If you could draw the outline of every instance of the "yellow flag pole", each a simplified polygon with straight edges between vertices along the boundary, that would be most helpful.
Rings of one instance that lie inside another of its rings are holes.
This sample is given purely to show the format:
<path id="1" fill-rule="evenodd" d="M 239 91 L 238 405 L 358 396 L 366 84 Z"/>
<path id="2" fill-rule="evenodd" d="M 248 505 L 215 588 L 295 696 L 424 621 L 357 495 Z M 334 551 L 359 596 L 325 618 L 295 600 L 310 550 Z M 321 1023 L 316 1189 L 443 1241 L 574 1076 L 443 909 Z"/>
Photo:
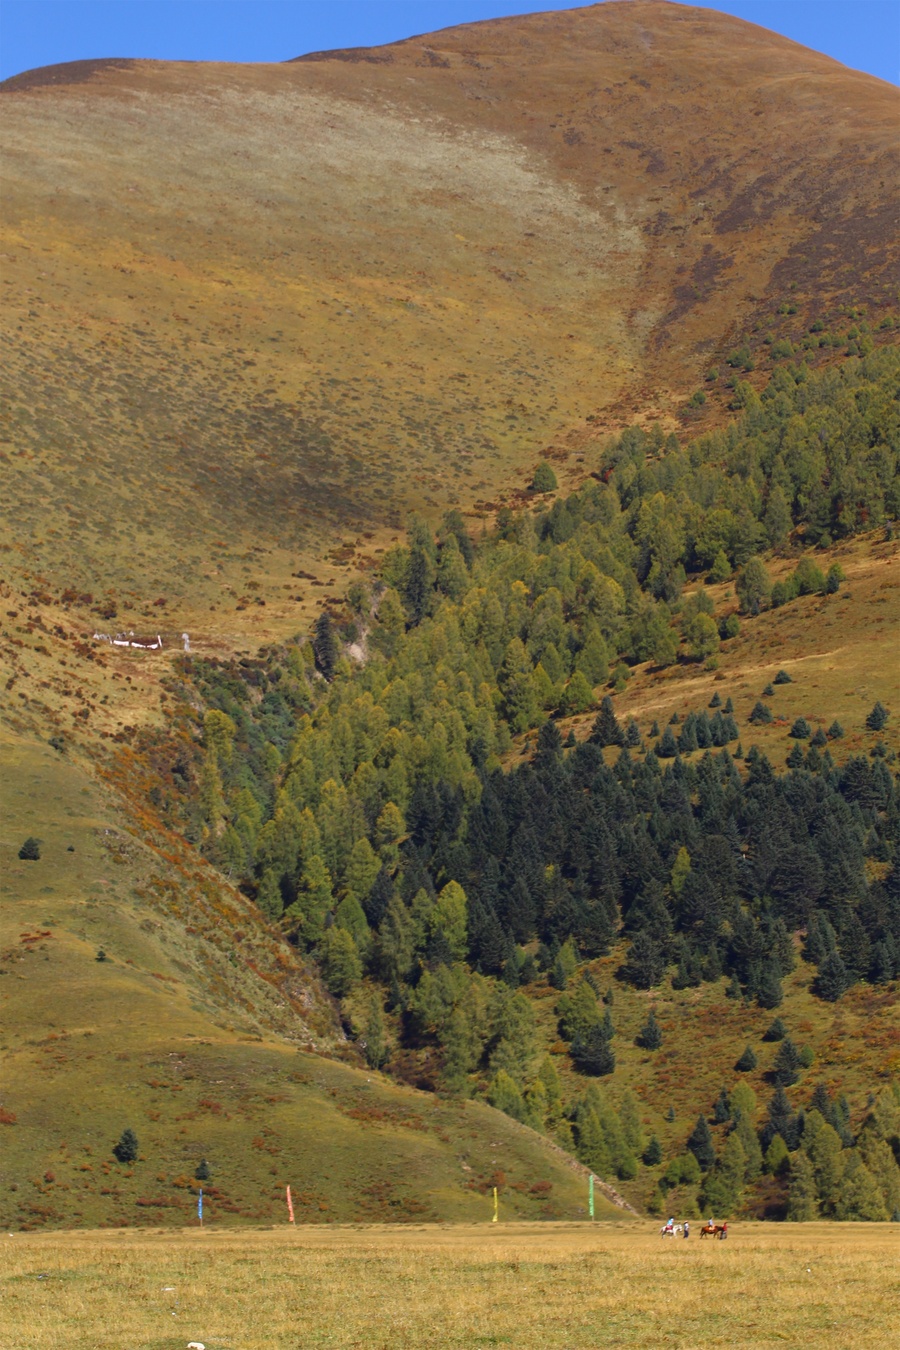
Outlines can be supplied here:
<path id="1" fill-rule="evenodd" d="M 496 1185 L 493 1189 L 493 1212 L 492 1223 L 496 1223 L 498 1220 L 498 1193 Z"/>

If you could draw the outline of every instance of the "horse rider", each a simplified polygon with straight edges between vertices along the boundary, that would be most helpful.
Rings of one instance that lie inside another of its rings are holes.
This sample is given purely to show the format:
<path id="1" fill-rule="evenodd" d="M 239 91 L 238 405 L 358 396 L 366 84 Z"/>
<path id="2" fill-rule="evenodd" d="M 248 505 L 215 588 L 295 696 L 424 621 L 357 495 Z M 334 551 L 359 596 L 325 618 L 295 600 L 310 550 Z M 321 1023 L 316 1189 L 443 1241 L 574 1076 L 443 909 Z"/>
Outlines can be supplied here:
<path id="1" fill-rule="evenodd" d="M 674 1235 L 674 1217 L 670 1217 L 667 1222 L 665 1226 L 666 1232 L 670 1235 Z"/>

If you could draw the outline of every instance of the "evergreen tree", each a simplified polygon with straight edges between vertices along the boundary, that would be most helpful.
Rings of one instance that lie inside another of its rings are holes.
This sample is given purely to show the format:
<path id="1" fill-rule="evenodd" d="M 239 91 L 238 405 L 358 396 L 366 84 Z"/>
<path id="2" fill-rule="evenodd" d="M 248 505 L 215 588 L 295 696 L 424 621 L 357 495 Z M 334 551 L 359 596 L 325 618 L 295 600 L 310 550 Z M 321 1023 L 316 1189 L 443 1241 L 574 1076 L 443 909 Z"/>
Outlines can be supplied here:
<path id="1" fill-rule="evenodd" d="M 670 725 L 664 729 L 662 736 L 656 747 L 656 753 L 659 758 L 674 758 L 678 752 L 678 745 Z"/>
<path id="2" fill-rule="evenodd" d="M 765 1042 L 778 1042 L 783 1041 L 787 1034 L 787 1028 L 782 1018 L 776 1017 L 763 1034 L 762 1040 Z"/>
<path id="3" fill-rule="evenodd" d="M 788 1036 L 781 1043 L 775 1058 L 772 1074 L 772 1079 L 778 1086 L 785 1087 L 790 1086 L 797 1081 L 801 1064 L 799 1053 L 794 1043 Z"/>
<path id="4" fill-rule="evenodd" d="M 732 1109 L 727 1090 L 723 1086 L 713 1106 L 713 1124 L 723 1124 L 731 1120 L 732 1116 Z"/>
<path id="5" fill-rule="evenodd" d="M 711 1132 L 704 1116 L 700 1115 L 693 1130 L 687 1140 L 687 1148 L 695 1157 L 701 1169 L 706 1172 L 715 1162 L 715 1153 L 712 1140 Z"/>
<path id="6" fill-rule="evenodd" d="M 828 729 L 826 735 L 829 740 L 840 739 L 845 734 L 842 726 L 836 719 Z"/>
<path id="7" fill-rule="evenodd" d="M 825 1001 L 834 1002 L 838 1001 L 850 986 L 851 980 L 843 960 L 837 951 L 833 950 L 825 955 L 819 967 L 818 974 L 813 984 L 814 992 Z"/>
<path id="8" fill-rule="evenodd" d="M 208 1163 L 206 1159 L 202 1159 L 198 1165 L 194 1173 L 194 1178 L 199 1181 L 204 1182 L 209 1181 L 212 1174 Z"/>
<path id="9" fill-rule="evenodd" d="M 600 710 L 594 722 L 589 739 L 591 743 L 604 747 L 609 745 L 618 746 L 624 746 L 625 737 L 614 711 L 611 697 L 607 694 L 602 700 Z"/>
<path id="10" fill-rule="evenodd" d="M 867 716 L 865 725 L 870 731 L 880 732 L 884 727 L 889 716 L 888 711 L 880 701 L 876 701 L 875 705 Z"/>
<path id="11" fill-rule="evenodd" d="M 18 852 L 18 857 L 21 860 L 34 861 L 40 860 L 41 855 L 40 846 L 40 840 L 30 835 L 23 843 Z"/>
<path id="12" fill-rule="evenodd" d="M 771 712 L 767 705 L 758 700 L 749 716 L 748 721 L 753 725 L 763 725 L 771 723 L 774 720 Z"/>
<path id="13" fill-rule="evenodd" d="M 647 932 L 642 930 L 637 933 L 628 952 L 628 959 L 623 969 L 626 978 L 638 988 L 648 989 L 659 983 L 665 971 L 666 959 L 660 944 Z"/>
<path id="14" fill-rule="evenodd" d="M 131 1128 L 126 1128 L 112 1151 L 117 1160 L 122 1163 L 130 1163 L 137 1160 L 139 1153 L 139 1146 L 137 1137 Z"/>
<path id="15" fill-rule="evenodd" d="M 790 1104 L 783 1087 L 779 1085 L 769 1104 L 767 1119 L 760 1132 L 760 1143 L 766 1150 L 776 1134 L 780 1134 L 789 1150 L 795 1149 L 799 1141 L 801 1119 L 791 1111 Z"/>
<path id="16" fill-rule="evenodd" d="M 542 494 L 556 491 L 558 486 L 557 479 L 552 467 L 545 461 L 541 461 L 535 469 L 531 483 L 531 487 L 534 492 Z"/>
<path id="17" fill-rule="evenodd" d="M 330 681 L 333 677 L 339 654 L 339 648 L 331 615 L 327 610 L 323 610 L 316 621 L 313 645 L 317 666 L 326 680 Z"/>
<path id="18" fill-rule="evenodd" d="M 648 1166 L 657 1166 L 662 1160 L 662 1149 L 657 1138 L 654 1134 L 650 1139 L 643 1153 L 643 1162 Z"/>
<path id="19" fill-rule="evenodd" d="M 654 1011 L 651 1009 L 647 1019 L 643 1025 L 636 1040 L 636 1044 L 642 1048 L 649 1050 L 656 1050 L 662 1045 L 663 1036 L 656 1020 Z"/>
<path id="20" fill-rule="evenodd" d="M 779 967 L 776 961 L 768 960 L 762 966 L 756 992 L 756 999 L 760 1006 L 767 1009 L 773 1009 L 779 1006 L 783 999 L 783 993 Z"/>
<path id="21" fill-rule="evenodd" d="M 615 1056 L 603 1023 L 597 1023 L 584 1037 L 578 1037 L 571 1046 L 571 1053 L 573 1061 L 580 1072 L 594 1076 L 604 1076 L 612 1073 L 615 1068 Z"/>

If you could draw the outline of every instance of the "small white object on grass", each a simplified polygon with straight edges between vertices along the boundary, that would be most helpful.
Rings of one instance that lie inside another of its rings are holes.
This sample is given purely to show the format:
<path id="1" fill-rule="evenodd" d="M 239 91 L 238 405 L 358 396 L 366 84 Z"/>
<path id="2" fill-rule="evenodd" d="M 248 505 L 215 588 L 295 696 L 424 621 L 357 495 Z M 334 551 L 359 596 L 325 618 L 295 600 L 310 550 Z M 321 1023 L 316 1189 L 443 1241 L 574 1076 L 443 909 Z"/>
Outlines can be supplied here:
<path id="1" fill-rule="evenodd" d="M 205 1347 L 203 1343 L 193 1341 L 188 1344 L 187 1350 L 205 1350 Z"/>

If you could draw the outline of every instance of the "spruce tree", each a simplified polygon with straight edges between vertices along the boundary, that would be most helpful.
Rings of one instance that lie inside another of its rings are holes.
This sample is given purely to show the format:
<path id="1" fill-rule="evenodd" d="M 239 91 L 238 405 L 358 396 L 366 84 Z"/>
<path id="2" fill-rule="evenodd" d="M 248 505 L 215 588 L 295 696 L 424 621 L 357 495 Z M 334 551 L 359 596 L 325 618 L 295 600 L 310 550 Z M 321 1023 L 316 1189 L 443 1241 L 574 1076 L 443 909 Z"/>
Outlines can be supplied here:
<path id="1" fill-rule="evenodd" d="M 39 840 L 33 836 L 29 836 L 23 843 L 18 852 L 18 857 L 21 860 L 34 861 L 40 860 L 41 854 Z"/>
<path id="2" fill-rule="evenodd" d="M 627 979 L 638 988 L 648 989 L 659 983 L 665 971 L 666 961 L 664 953 L 660 945 L 648 932 L 641 930 L 636 935 L 629 950 L 624 972 Z"/>
<path id="3" fill-rule="evenodd" d="M 700 1115 L 692 1132 L 687 1141 L 686 1147 L 695 1157 L 702 1170 L 706 1171 L 715 1163 L 715 1152 L 709 1127 L 704 1116 Z"/>
<path id="4" fill-rule="evenodd" d="M 327 610 L 323 610 L 316 621 L 313 645 L 317 666 L 326 680 L 332 679 L 339 655 L 339 648 L 331 615 Z"/>
<path id="5" fill-rule="evenodd" d="M 206 1159 L 202 1159 L 195 1171 L 194 1176 L 196 1180 L 203 1182 L 208 1181 L 211 1177 L 211 1171 L 208 1163 Z"/>
<path id="6" fill-rule="evenodd" d="M 819 967 L 818 974 L 813 984 L 814 992 L 825 1001 L 834 1002 L 838 1001 L 850 986 L 851 980 L 843 960 L 835 949 L 825 955 Z"/>
<path id="7" fill-rule="evenodd" d="M 757 1067 L 757 1057 L 751 1046 L 748 1045 L 740 1056 L 735 1065 L 735 1069 L 740 1072 L 749 1072 Z"/>
<path id="8" fill-rule="evenodd" d="M 655 1012 L 651 1010 L 647 1019 L 642 1027 L 636 1040 L 636 1044 L 642 1048 L 649 1050 L 656 1050 L 662 1045 L 662 1033 L 655 1018 Z"/>
<path id="9" fill-rule="evenodd" d="M 588 741 L 601 747 L 610 746 L 623 746 L 625 742 L 625 736 L 615 714 L 611 697 L 607 694 L 602 700 L 600 710 L 595 720 Z"/>
<path id="10" fill-rule="evenodd" d="M 615 1056 L 603 1023 L 597 1023 L 585 1036 L 576 1038 L 571 1047 L 571 1053 L 573 1061 L 580 1072 L 594 1076 L 603 1076 L 611 1074 L 615 1068 Z"/>
<path id="11" fill-rule="evenodd" d="M 762 1039 L 765 1042 L 779 1042 L 783 1040 L 787 1034 L 787 1028 L 781 1017 L 777 1017 L 770 1025 L 763 1034 Z"/>
<path id="12" fill-rule="evenodd" d="M 790 1037 L 786 1037 L 781 1043 L 775 1058 L 772 1074 L 773 1081 L 779 1086 L 784 1087 L 790 1086 L 797 1081 L 801 1062 L 797 1048 Z"/>
<path id="13" fill-rule="evenodd" d="M 783 999 L 783 993 L 780 975 L 780 969 L 776 961 L 770 959 L 762 966 L 757 986 L 756 996 L 758 1004 L 762 1007 L 768 1009 L 773 1009 L 779 1006 Z"/>
<path id="14" fill-rule="evenodd" d="M 112 1152 L 119 1162 L 124 1163 L 134 1162 L 138 1158 L 139 1146 L 137 1137 L 131 1128 L 125 1128 L 118 1142 L 113 1148 Z"/>
<path id="15" fill-rule="evenodd" d="M 866 726 L 870 731 L 880 732 L 884 727 L 889 716 L 888 711 L 880 701 L 876 701 L 876 703 L 866 718 Z"/>
<path id="16" fill-rule="evenodd" d="M 723 1086 L 713 1106 L 713 1124 L 723 1124 L 732 1119 L 732 1109 L 727 1090 Z"/>
<path id="17" fill-rule="evenodd" d="M 664 730 L 662 735 L 656 747 L 656 753 L 659 758 L 674 758 L 678 752 L 678 746 L 673 732 L 671 726 L 667 726 Z"/>
<path id="18" fill-rule="evenodd" d="M 662 1148 L 657 1138 L 654 1134 L 650 1139 L 646 1147 L 642 1156 L 643 1162 L 648 1166 L 657 1166 L 662 1160 Z"/>

